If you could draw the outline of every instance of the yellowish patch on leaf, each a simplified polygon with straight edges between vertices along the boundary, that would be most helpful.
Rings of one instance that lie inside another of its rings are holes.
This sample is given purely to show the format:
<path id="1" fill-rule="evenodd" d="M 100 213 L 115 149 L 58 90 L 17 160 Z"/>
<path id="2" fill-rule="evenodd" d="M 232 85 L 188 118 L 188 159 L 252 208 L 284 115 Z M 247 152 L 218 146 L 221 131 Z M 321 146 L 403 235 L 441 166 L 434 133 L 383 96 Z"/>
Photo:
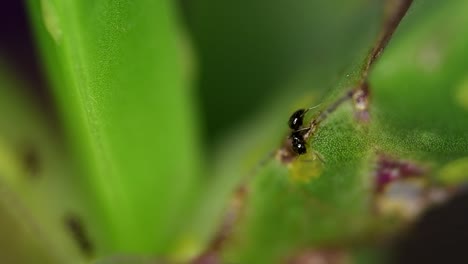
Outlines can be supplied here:
<path id="1" fill-rule="evenodd" d="M 194 258 L 199 254 L 200 254 L 202 250 L 202 246 L 195 237 L 187 235 L 180 239 L 175 248 L 170 255 L 171 260 L 178 263 L 182 262 L 183 263 L 189 260 Z"/>
<path id="2" fill-rule="evenodd" d="M 438 177 L 440 180 L 447 184 L 453 185 L 468 181 L 468 157 L 464 157 L 456 160 L 449 163 L 439 170 Z"/>
<path id="3" fill-rule="evenodd" d="M 10 145 L 6 142 L 9 142 L 0 136 L 0 174 L 1 180 L 5 180 L 11 183 L 18 180 L 17 176 L 22 174 L 21 165 L 15 156 Z"/>
<path id="4" fill-rule="evenodd" d="M 323 163 L 320 159 L 317 154 L 311 152 L 307 154 L 300 156 L 288 165 L 290 181 L 294 182 L 301 183 L 307 183 L 316 178 L 319 177 L 323 169 Z"/>

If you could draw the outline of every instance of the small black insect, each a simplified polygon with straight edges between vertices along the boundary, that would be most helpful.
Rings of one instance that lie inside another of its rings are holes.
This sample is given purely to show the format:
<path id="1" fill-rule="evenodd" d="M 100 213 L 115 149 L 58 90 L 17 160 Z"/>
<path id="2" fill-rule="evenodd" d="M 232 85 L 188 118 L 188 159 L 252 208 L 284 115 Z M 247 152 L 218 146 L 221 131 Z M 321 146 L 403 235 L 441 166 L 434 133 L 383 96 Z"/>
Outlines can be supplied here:
<path id="1" fill-rule="evenodd" d="M 307 153 L 306 140 L 305 141 L 304 136 L 309 129 L 310 131 L 310 127 L 303 128 L 304 117 L 307 112 L 312 109 L 318 107 L 318 105 L 311 108 L 304 109 L 300 109 L 294 112 L 290 117 L 288 122 L 288 126 L 293 130 L 289 136 L 292 142 L 292 149 L 296 154 L 301 155 Z"/>

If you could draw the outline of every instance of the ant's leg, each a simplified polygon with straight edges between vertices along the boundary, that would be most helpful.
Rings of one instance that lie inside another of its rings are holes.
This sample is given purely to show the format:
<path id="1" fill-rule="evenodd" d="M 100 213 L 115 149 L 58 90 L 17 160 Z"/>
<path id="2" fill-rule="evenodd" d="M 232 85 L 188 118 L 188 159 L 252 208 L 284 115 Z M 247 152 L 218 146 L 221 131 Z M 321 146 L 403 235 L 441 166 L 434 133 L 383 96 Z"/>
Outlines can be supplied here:
<path id="1" fill-rule="evenodd" d="M 318 152 L 314 150 L 312 150 L 313 152 L 322 163 L 324 164 L 326 163 L 324 157 Z"/>
<path id="2" fill-rule="evenodd" d="M 301 132 L 306 131 L 306 133 L 309 129 L 310 131 L 310 127 L 303 127 L 305 128 L 300 128 L 300 129 L 293 131 L 296 132 Z"/>

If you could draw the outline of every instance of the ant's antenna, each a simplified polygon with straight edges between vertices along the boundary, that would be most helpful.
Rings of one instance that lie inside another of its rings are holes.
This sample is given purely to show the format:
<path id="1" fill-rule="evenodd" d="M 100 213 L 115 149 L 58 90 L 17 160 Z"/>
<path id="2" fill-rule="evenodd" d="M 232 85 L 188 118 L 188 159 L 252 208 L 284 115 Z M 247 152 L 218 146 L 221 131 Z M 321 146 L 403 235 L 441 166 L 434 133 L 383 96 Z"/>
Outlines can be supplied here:
<path id="1" fill-rule="evenodd" d="M 319 104 L 318 104 L 312 107 L 308 108 L 304 110 L 304 114 L 308 112 L 308 111 L 319 107 L 320 105 L 321 107 L 321 103 Z"/>

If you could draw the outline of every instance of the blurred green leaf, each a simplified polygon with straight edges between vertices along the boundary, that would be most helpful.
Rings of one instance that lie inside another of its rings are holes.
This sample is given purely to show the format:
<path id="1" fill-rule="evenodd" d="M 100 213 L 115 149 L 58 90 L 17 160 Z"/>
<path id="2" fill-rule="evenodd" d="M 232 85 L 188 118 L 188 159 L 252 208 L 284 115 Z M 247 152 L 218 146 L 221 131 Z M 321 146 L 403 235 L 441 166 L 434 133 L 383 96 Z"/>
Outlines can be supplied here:
<path id="1" fill-rule="evenodd" d="M 375 36 L 378 29 L 383 9 L 381 0 L 365 1 L 359 0 L 337 1 L 317 1 L 301 0 L 289 3 L 279 0 L 243 0 L 235 1 L 200 0 L 196 1 L 182 1 L 186 10 L 186 18 L 200 62 L 200 76 L 197 83 L 200 89 L 202 113 L 206 121 L 205 141 L 214 148 L 225 143 L 224 137 L 250 120 L 256 113 L 272 106 L 275 99 L 284 98 L 286 89 L 290 98 L 295 98 L 306 91 L 314 91 L 319 95 L 328 94 L 332 82 L 336 81 L 354 61 L 361 60 L 361 56 Z M 283 107 L 288 104 L 283 99 Z"/>
<path id="2" fill-rule="evenodd" d="M 396 139 L 388 143 L 397 147 L 418 153 L 423 160 L 431 160 L 442 163 L 467 155 L 468 137 L 467 129 L 468 111 L 463 105 L 463 100 L 460 95 L 465 87 L 465 82 L 467 74 L 467 64 L 464 59 L 468 54 L 466 50 L 468 32 L 464 26 L 467 20 L 464 14 L 468 8 L 464 1 L 452 1 L 426 13 L 424 18 L 412 19 L 411 14 L 402 26 L 405 34 L 398 34 L 385 52 L 380 63 L 376 67 L 371 79 L 374 90 L 373 108 L 378 121 L 379 137 L 383 138 L 388 137 Z M 413 12 L 424 12 L 423 5 L 417 7 Z"/>
<path id="3" fill-rule="evenodd" d="M 74 173 L 73 165 L 67 158 L 67 151 L 59 145 L 63 142 L 57 132 L 53 130 L 51 120 L 46 114 L 44 108 L 26 92 L 27 81 L 20 81 L 19 75 L 11 70 L 10 64 L 2 59 L 0 63 L 0 217 L 0 231 L 2 235 L 0 241 L 0 259 L 5 263 L 83 263 L 86 258 L 86 252 L 81 251 L 74 236 L 67 228 L 65 220 L 69 214 L 80 213 L 80 222 L 86 226 L 89 222 L 88 213 L 75 187 L 78 175 Z"/>
<path id="4" fill-rule="evenodd" d="M 98 255 L 110 252 L 162 253 L 166 251 L 179 227 L 184 223 L 197 187 L 201 166 L 201 151 L 198 142 L 197 118 L 179 50 L 181 35 L 176 25 L 173 3 L 169 1 L 77 1 L 71 2 L 51 0 L 29 1 L 29 8 L 36 34 L 66 131 L 67 141 L 73 150 L 73 157 L 79 162 L 81 186 L 90 196 L 87 200 L 94 217 L 91 232 L 97 236 L 100 251 Z"/>

